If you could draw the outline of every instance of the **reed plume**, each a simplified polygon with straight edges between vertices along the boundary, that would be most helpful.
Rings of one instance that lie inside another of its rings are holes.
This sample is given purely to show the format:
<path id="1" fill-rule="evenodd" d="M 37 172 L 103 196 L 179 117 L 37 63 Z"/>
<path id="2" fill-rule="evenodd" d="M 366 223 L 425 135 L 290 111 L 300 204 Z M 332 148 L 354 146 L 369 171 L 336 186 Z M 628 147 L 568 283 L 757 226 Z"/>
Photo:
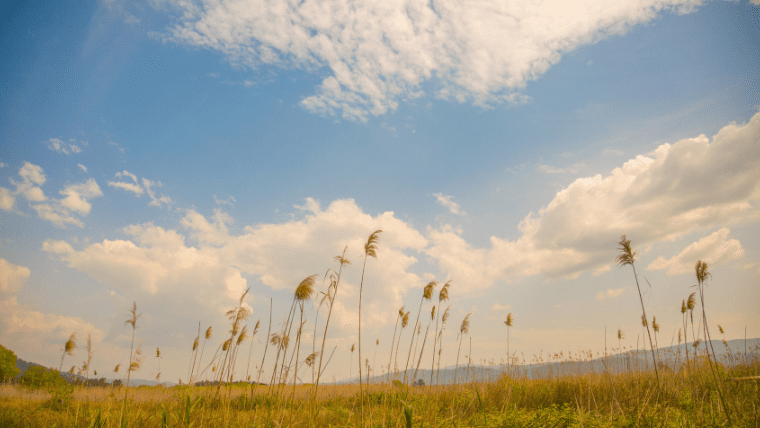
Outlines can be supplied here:
<path id="1" fill-rule="evenodd" d="M 394 332 L 391 343 L 389 360 L 388 367 L 388 371 L 386 377 L 386 382 L 389 381 L 391 368 L 391 363 L 393 360 L 393 355 L 396 332 L 398 328 L 399 321 L 400 321 L 404 314 L 404 305 L 399 309 L 396 324 L 394 328 Z"/>
<path id="2" fill-rule="evenodd" d="M 705 347 L 708 359 L 716 386 L 718 390 L 722 405 L 730 426 L 733 425 L 731 416 L 718 378 L 712 361 L 715 357 L 715 353 L 713 348 L 706 316 L 704 300 L 704 286 L 707 279 L 712 277 L 705 262 L 698 261 L 695 266 L 695 271 L 698 282 L 697 286 L 700 294 L 700 301 L 702 309 L 704 334 L 704 338 L 709 344 L 713 354 L 712 359 L 706 342 Z"/>
<path id="3" fill-rule="evenodd" d="M 63 362 L 65 355 L 73 356 L 73 350 L 77 348 L 76 341 L 76 331 L 70 335 L 69 339 L 65 343 L 65 344 L 61 360 L 61 363 L 59 369 L 59 373 L 62 369 Z"/>
<path id="4" fill-rule="evenodd" d="M 407 377 L 407 372 L 409 368 L 409 364 L 410 358 L 412 354 L 412 346 L 414 343 L 414 331 L 417 330 L 419 335 L 419 331 L 418 327 L 419 323 L 419 319 L 421 312 L 421 308 L 424 300 L 431 300 L 434 288 L 438 283 L 437 281 L 431 281 L 424 287 L 423 291 L 423 295 L 421 299 L 419 309 L 417 313 L 417 317 L 414 328 L 412 331 L 413 333 L 411 338 L 409 351 L 406 365 L 404 375 L 404 383 L 406 383 Z"/>
<path id="5" fill-rule="evenodd" d="M 364 263 L 360 285 L 359 302 L 358 336 L 359 366 L 360 393 L 361 407 L 361 424 L 364 425 L 364 391 L 362 385 L 362 373 L 361 366 L 362 356 L 361 347 L 362 343 L 361 336 L 361 314 L 362 298 L 363 282 L 366 266 L 366 262 L 369 257 L 377 258 L 376 250 L 377 250 L 378 235 L 383 231 L 381 230 L 375 230 L 369 237 L 365 245 L 365 254 Z"/>
<path id="6" fill-rule="evenodd" d="M 507 354 L 508 364 L 510 368 L 510 373 L 511 371 L 511 364 L 510 343 L 510 336 L 509 334 L 510 328 L 513 324 L 513 314 L 509 313 L 504 323 L 507 327 L 508 337 L 507 336 L 508 342 L 508 350 Z"/>
<path id="7" fill-rule="evenodd" d="M 317 391 L 324 367 L 322 363 L 323 359 L 326 337 L 331 316 L 341 277 L 343 267 L 350 265 L 350 261 L 345 256 L 347 246 L 345 246 L 341 255 L 335 256 L 332 258 L 339 263 L 339 268 L 335 276 L 331 275 L 330 285 L 326 294 L 328 299 L 328 315 L 325 322 L 325 326 L 321 346 L 319 353 L 319 359 L 317 371 L 317 377 L 313 394 L 314 400 L 316 397 Z M 325 275 L 326 278 L 330 270 Z M 334 274 L 336 272 L 332 270 Z"/>
<path id="8" fill-rule="evenodd" d="M 470 325 L 469 321 L 469 317 L 472 313 L 468 313 L 463 320 L 460 326 L 459 335 L 459 345 L 457 355 L 456 365 L 455 369 L 454 382 L 455 384 L 457 382 L 458 362 L 461 349 L 461 342 L 464 334 L 468 334 Z"/>
<path id="9" fill-rule="evenodd" d="M 636 252 L 631 249 L 630 240 L 627 240 L 624 234 L 619 242 L 621 254 L 616 259 L 617 263 L 622 266 L 629 265 L 631 266 L 633 270 L 642 309 L 642 318 L 645 323 L 647 318 L 639 283 L 634 264 L 635 260 Z M 652 341 L 651 338 L 651 333 L 647 325 L 646 328 L 650 342 L 650 347 L 655 370 L 656 379 L 659 391 L 660 385 L 658 369 Z"/>
<path id="10" fill-rule="evenodd" d="M 431 370 L 430 382 L 430 386 L 432 389 L 433 379 L 433 374 L 435 367 L 435 356 L 436 348 L 438 340 L 438 321 L 440 317 L 440 310 L 439 315 L 436 319 L 436 326 L 434 332 L 434 341 L 432 361 Z M 449 297 L 449 289 L 451 281 L 447 281 L 442 288 L 439 293 L 439 303 L 438 307 L 440 308 L 442 301 L 448 301 Z"/>

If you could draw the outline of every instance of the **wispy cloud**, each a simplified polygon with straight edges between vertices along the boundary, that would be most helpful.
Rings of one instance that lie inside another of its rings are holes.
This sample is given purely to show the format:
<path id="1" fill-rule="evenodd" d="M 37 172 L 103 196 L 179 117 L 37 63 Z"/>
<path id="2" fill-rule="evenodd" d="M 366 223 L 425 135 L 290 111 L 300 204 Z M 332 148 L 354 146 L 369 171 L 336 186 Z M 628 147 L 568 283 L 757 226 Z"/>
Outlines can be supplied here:
<path id="1" fill-rule="evenodd" d="M 82 149 L 75 144 L 73 144 L 74 139 L 69 142 L 64 142 L 59 139 L 55 138 L 50 138 L 46 143 L 48 148 L 53 151 L 59 153 L 65 154 L 67 155 L 73 153 L 80 153 Z"/>
<path id="2" fill-rule="evenodd" d="M 112 141 L 109 141 L 107 144 L 114 147 L 123 154 L 125 153 L 125 149 L 123 148 L 118 144 Z"/>
<path id="3" fill-rule="evenodd" d="M 536 170 L 538 172 L 546 174 L 568 174 L 566 173 L 575 174 L 587 166 L 583 163 L 577 163 L 570 165 L 563 168 L 557 168 L 547 165 L 539 164 Z"/>
<path id="4" fill-rule="evenodd" d="M 76 165 L 85 173 L 89 172 L 88 171 L 87 167 L 81 164 Z"/>
<path id="5" fill-rule="evenodd" d="M 626 291 L 632 287 L 621 287 L 623 288 L 612 289 L 608 289 L 605 291 L 601 291 L 597 294 L 596 299 L 598 300 L 613 299 L 618 297 Z"/>
<path id="6" fill-rule="evenodd" d="M 164 0 L 176 10 L 176 23 L 167 29 L 162 38 L 176 43 L 219 51 L 234 65 L 255 68 L 265 65 L 314 69 L 325 66 L 329 71 L 314 95 L 302 98 L 301 105 L 312 112 L 365 121 L 369 115 L 380 115 L 397 108 L 400 100 L 417 98 L 425 94 L 421 88 L 428 82 L 434 82 L 430 95 L 459 102 L 471 102 L 484 107 L 502 103 L 523 103 L 529 99 L 522 91 L 526 83 L 541 76 L 566 53 L 580 46 L 626 32 L 633 26 L 651 21 L 664 11 L 688 13 L 701 4 L 700 0 L 647 0 L 635 2 L 580 0 L 574 2 L 558 1 L 523 4 L 497 1 L 459 2 L 358 1 L 347 3 L 341 0 L 312 1 L 288 3 L 263 0 L 231 0 L 224 2 L 205 2 L 189 0 Z"/>
<path id="7" fill-rule="evenodd" d="M 157 181 L 152 181 L 146 178 L 139 179 L 136 175 L 126 171 L 118 172 L 115 175 L 116 178 L 126 178 L 132 181 L 109 181 L 108 186 L 119 188 L 134 193 L 138 198 L 144 193 L 148 195 L 151 200 L 148 204 L 154 206 L 171 205 L 172 201 L 170 197 L 164 194 L 158 195 L 154 189 L 154 187 L 163 187 L 162 183 Z"/>
<path id="8" fill-rule="evenodd" d="M 450 212 L 457 215 L 466 215 L 466 212 L 463 211 L 458 203 L 452 201 L 452 196 L 448 195 L 444 195 L 440 192 L 433 195 L 436 199 L 437 203 L 449 209 Z"/>

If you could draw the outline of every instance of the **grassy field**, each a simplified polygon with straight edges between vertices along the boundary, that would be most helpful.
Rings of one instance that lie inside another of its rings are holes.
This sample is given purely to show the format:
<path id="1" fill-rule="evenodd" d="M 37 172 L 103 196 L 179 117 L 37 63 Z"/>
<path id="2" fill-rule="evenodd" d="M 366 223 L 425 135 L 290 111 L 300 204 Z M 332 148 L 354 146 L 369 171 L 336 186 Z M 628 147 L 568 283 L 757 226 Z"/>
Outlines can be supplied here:
<path id="1" fill-rule="evenodd" d="M 494 382 L 474 382 L 463 385 L 408 387 L 398 383 L 369 385 L 364 393 L 365 427 L 426 427 L 514 427 L 701 426 L 730 426 L 721 406 L 718 391 L 707 360 L 702 360 L 676 372 L 663 365 L 660 369 L 660 388 L 653 371 L 616 374 L 592 374 L 545 379 L 515 379 L 505 376 Z M 361 425 L 360 413 L 361 401 L 358 385 L 321 385 L 314 400 L 312 385 L 270 387 L 235 384 L 222 386 L 130 387 L 29 387 L 18 385 L 0 385 L 0 427 L 357 427 Z M 755 359 L 747 364 L 737 364 L 729 368 L 718 365 L 718 379 L 727 401 L 733 426 L 760 427 L 760 379 L 750 379 L 760 374 L 760 361 Z"/>
<path id="2" fill-rule="evenodd" d="M 450 312 L 442 307 L 448 299 L 451 280 L 442 285 L 421 340 L 423 303 L 433 301 L 437 280 L 425 285 L 414 323 L 403 307 L 398 310 L 387 370 L 398 378 L 388 383 L 370 382 L 370 359 L 362 357 L 361 326 L 359 322 L 358 361 L 367 363 L 363 373 L 359 363 L 359 385 L 319 385 L 334 350 L 325 349 L 331 315 L 344 267 L 350 264 L 343 254 L 334 258 L 339 268 L 327 270 L 330 283 L 315 311 L 324 307 L 321 326 L 315 318 L 310 355 L 302 344 L 305 309 L 314 304 L 316 275 L 305 278 L 296 288 L 286 320 L 279 331 L 272 332 L 272 304 L 261 363 L 264 368 L 268 350 L 275 361 L 269 376 L 261 377 L 263 369 L 250 373 L 250 356 L 245 371 L 248 382 L 235 382 L 238 355 L 245 340 L 251 340 L 263 327 L 258 320 L 249 332 L 247 320 L 252 314 L 243 303 L 248 291 L 243 292 L 237 307 L 227 311 L 231 334 L 214 351 L 205 347 L 213 335 L 213 328 L 201 329 L 192 344 L 187 384 L 173 387 L 129 387 L 132 373 L 140 369 L 145 357 L 141 340 L 135 345 L 135 330 L 140 316 L 135 302 L 124 325 L 132 327 L 129 360 L 124 363 L 126 386 L 74 386 L 63 380 L 58 371 L 44 372 L 31 367 L 21 378 L 26 384 L 0 385 L 0 427 L 420 427 L 498 427 L 725 426 L 760 427 L 760 361 L 757 347 L 741 353 L 731 352 L 725 339 L 721 341 L 729 352 L 720 358 L 713 348 L 705 304 L 703 285 L 711 276 L 705 263 L 699 260 L 694 268 L 699 288 L 680 303 L 683 326 L 678 331 L 678 348 L 659 349 L 656 344 L 659 327 L 655 316 L 647 316 L 634 265 L 636 253 L 623 235 L 617 262 L 622 266 L 630 266 L 639 292 L 642 326 L 650 349 L 625 351 L 620 341 L 625 337 L 619 328 L 617 355 L 608 355 L 606 341 L 604 355 L 560 353 L 518 362 L 510 351 L 509 328 L 513 327 L 512 313 L 507 315 L 506 363 L 502 375 L 479 378 L 471 372 L 472 352 L 460 366 L 461 343 L 469 330 L 469 314 L 464 317 L 459 328 L 455 370 L 450 382 L 439 383 L 442 350 L 439 341 Z M 370 235 L 364 249 L 358 308 L 361 315 L 361 291 L 367 259 L 374 258 L 380 229 Z M 87 359 L 77 374 L 88 378 L 94 350 L 87 336 Z M 75 331 L 65 344 L 59 368 L 77 347 Z M 297 385 L 298 371 L 311 369 L 315 385 Z M 410 386 L 423 371 L 433 386 Z M 409 351 L 400 348 L 403 330 L 409 325 Z M 426 348 L 432 357 L 429 373 L 421 364 Z M 525 376 L 537 363 L 539 376 Z M 6 350 L 9 367 L 16 356 Z M 202 379 L 210 385 L 197 386 Z M 68 371 L 73 377 L 76 367 Z"/>

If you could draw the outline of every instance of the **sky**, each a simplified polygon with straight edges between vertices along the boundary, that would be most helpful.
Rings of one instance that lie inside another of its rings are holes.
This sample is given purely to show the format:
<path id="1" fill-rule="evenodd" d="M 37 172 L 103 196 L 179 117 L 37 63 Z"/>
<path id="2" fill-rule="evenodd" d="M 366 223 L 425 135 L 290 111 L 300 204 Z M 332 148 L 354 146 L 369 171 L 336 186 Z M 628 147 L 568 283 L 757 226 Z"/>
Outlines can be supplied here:
<path id="1" fill-rule="evenodd" d="M 713 339 L 760 337 L 760 1 L 643 0 L 636 2 L 573 0 L 506 3 L 497 1 L 429 1 L 103 0 L 75 2 L 11 1 L 0 5 L 0 341 L 23 359 L 66 369 L 87 359 L 86 338 L 92 338 L 92 370 L 111 378 L 116 364 L 128 365 L 133 329 L 125 323 L 134 302 L 140 315 L 133 335 L 146 357 L 135 378 L 152 379 L 160 372 L 162 381 L 187 381 L 193 339 L 212 325 L 214 333 L 206 346 L 211 353 L 229 336 L 226 315 L 246 289 L 249 330 L 260 319 L 261 327 L 236 369 L 237 377 L 260 366 L 271 312 L 271 332 L 280 331 L 300 281 L 316 274 L 315 290 L 325 293 L 341 252 L 352 263 L 344 267 L 328 330 L 325 353 L 335 351 L 324 375 L 329 381 L 358 376 L 358 309 L 361 296 L 362 354 L 378 375 L 387 369 L 393 341 L 401 337 L 398 365 L 405 367 L 413 327 L 395 328 L 400 307 L 426 330 L 432 306 L 451 311 L 441 337 L 441 367 L 455 365 L 462 320 L 471 313 L 461 362 L 503 362 L 509 349 L 528 364 L 537 355 L 617 348 L 619 328 L 623 347 L 643 347 L 638 279 L 647 315 L 659 323 L 658 346 L 675 344 L 682 324 L 681 301 L 696 291 L 695 262 L 705 261 L 712 276 L 705 285 L 705 308 Z M 328 311 L 319 294 L 304 305 L 304 360 L 316 335 L 318 348 Z M 637 252 L 635 268 L 615 264 L 622 234 Z M 369 235 L 379 229 L 376 258 L 364 256 Z M 75 331 L 78 348 L 61 362 L 64 344 Z M 420 303 L 424 285 L 438 280 L 432 301 Z M 429 367 L 433 351 L 428 340 L 420 367 Z M 440 286 L 450 280 L 449 300 L 439 301 Z M 270 350 L 263 367 L 265 377 L 275 361 Z M 309 369 L 298 374 L 310 382 Z"/>

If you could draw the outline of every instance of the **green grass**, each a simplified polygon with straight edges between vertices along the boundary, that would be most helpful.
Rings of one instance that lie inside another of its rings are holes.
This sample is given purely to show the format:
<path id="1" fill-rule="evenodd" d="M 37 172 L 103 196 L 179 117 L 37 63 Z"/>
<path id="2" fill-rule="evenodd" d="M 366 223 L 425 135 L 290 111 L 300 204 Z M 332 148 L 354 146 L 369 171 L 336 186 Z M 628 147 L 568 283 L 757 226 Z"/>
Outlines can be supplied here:
<path id="1" fill-rule="evenodd" d="M 660 367 L 661 392 L 657 391 L 655 372 L 625 373 L 613 375 L 592 374 L 531 380 L 503 377 L 494 382 L 476 382 L 468 384 L 417 388 L 385 384 L 371 385 L 365 395 L 365 427 L 407 427 L 407 416 L 414 427 L 679 427 L 728 426 L 709 367 L 705 362 L 691 369 L 691 375 Z M 286 427 L 357 427 L 361 425 L 360 396 L 357 386 L 322 386 L 317 400 L 313 400 L 308 386 L 299 386 L 293 400 L 289 395 L 268 395 L 266 386 L 259 386 L 251 399 L 250 388 L 244 385 L 235 385 L 217 392 L 216 387 L 132 387 L 127 403 L 123 426 L 132 427 Z M 56 401 L 56 391 L 6 384 L 0 388 L 0 427 L 118 427 L 124 390 L 105 387 L 76 388 L 69 400 Z M 760 380 L 738 380 L 734 378 L 760 375 L 760 362 L 756 359 L 745 365 L 739 364 L 729 368 L 719 366 L 720 380 L 732 414 L 734 426 L 760 427 Z"/>

